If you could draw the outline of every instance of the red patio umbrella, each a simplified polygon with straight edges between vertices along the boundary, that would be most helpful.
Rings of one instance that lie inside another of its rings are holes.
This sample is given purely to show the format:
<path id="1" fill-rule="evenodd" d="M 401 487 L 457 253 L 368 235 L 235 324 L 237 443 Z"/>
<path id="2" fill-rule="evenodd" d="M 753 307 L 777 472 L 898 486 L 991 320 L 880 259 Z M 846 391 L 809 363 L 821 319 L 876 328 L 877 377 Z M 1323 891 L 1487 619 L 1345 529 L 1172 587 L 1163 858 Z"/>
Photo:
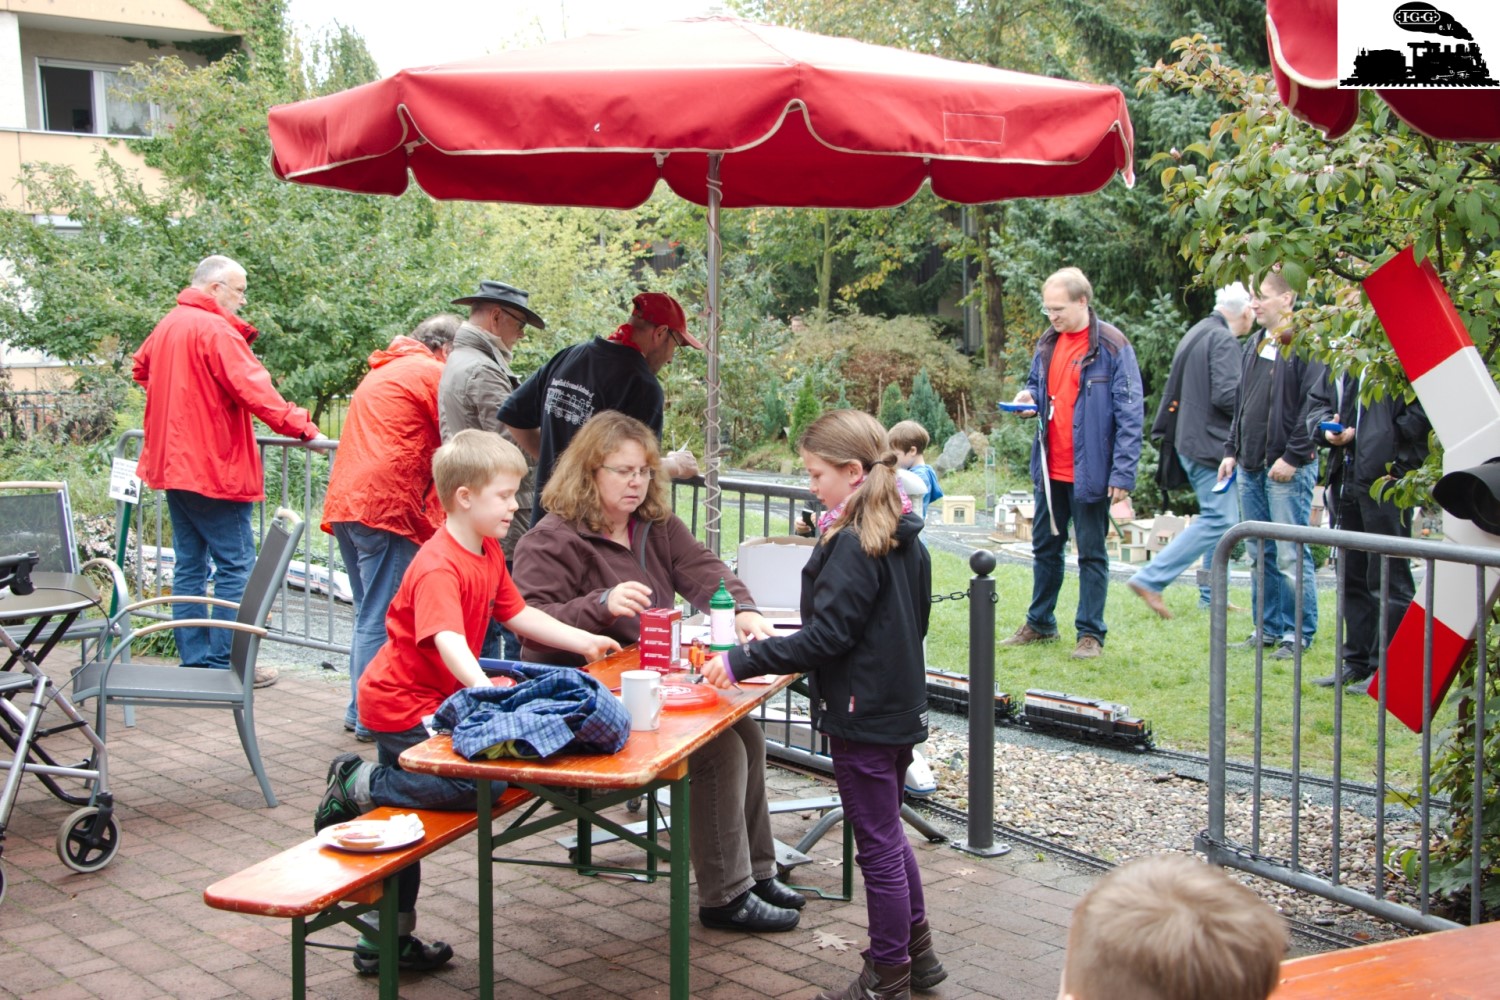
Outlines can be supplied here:
<path id="1" fill-rule="evenodd" d="M 709 210 L 707 471 L 711 547 L 717 544 L 718 392 L 718 211 L 721 206 L 876 208 L 899 205 L 927 184 L 941 198 L 964 203 L 1087 193 L 1103 187 L 1118 171 L 1131 183 L 1133 131 L 1121 92 L 1111 87 L 1033 76 L 726 17 L 707 17 L 578 38 L 472 61 L 411 69 L 341 93 L 270 109 L 274 172 L 290 181 L 368 193 L 401 194 L 411 179 L 435 198 L 622 208 L 643 204 L 659 182 Z"/>
<path id="2" fill-rule="evenodd" d="M 1295 116 L 1323 130 L 1330 140 L 1346 135 L 1358 116 L 1360 90 L 1339 88 L 1337 42 L 1337 0 L 1267 0 L 1267 39 L 1273 74 L 1280 97 Z M 1418 131 L 1433 138 L 1455 141 L 1500 141 L 1500 90 L 1395 87 L 1377 89 L 1379 95 L 1401 119 Z"/>

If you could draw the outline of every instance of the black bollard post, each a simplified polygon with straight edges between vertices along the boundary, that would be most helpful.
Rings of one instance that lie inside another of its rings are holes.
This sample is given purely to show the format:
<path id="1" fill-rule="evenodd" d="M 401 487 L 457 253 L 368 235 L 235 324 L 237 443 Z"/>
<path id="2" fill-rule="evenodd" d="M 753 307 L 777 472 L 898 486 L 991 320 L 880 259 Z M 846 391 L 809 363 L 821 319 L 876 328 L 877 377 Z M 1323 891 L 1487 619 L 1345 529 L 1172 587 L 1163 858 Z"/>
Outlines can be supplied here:
<path id="1" fill-rule="evenodd" d="M 970 557 L 970 566 L 974 572 L 969 591 L 970 619 L 969 688 L 968 711 L 969 730 L 968 751 L 968 819 L 967 842 L 954 846 L 968 853 L 989 857 L 999 856 L 1010 852 L 1009 845 L 994 843 L 995 649 L 995 582 L 991 576 L 997 562 L 991 551 L 979 549 Z"/>

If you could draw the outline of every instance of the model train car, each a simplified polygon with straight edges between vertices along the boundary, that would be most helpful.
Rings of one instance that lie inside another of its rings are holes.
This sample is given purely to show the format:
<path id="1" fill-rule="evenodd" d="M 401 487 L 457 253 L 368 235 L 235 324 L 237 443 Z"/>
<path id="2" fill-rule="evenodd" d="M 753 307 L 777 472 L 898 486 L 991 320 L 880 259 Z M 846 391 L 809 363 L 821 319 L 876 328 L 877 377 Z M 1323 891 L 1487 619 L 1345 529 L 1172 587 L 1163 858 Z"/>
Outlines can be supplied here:
<path id="1" fill-rule="evenodd" d="M 1150 749 L 1153 745 L 1150 724 L 1129 714 L 1127 705 L 1059 692 L 1028 688 L 1024 698 L 1023 717 L 1028 724 L 1037 729 L 1057 729 L 1092 738 Z"/>
<path id="2" fill-rule="evenodd" d="M 966 675 L 938 669 L 928 669 L 926 673 L 928 702 L 931 707 L 946 712 L 967 716 L 969 700 L 969 679 Z M 996 690 L 994 694 L 995 712 L 995 722 L 998 724 L 1012 719 L 1014 712 L 1010 697 L 1007 693 Z"/>

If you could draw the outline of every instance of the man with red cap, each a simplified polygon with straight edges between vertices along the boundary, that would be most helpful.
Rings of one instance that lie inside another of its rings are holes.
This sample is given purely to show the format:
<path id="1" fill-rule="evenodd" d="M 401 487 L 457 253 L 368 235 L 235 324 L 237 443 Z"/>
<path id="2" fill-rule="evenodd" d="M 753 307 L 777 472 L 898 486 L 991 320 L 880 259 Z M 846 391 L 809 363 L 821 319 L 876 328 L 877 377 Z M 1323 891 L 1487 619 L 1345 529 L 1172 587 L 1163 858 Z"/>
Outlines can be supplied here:
<path id="1" fill-rule="evenodd" d="M 660 437 L 663 428 L 664 396 L 657 374 L 669 363 L 680 345 L 703 350 L 703 344 L 688 332 L 684 310 L 674 298 L 663 293 L 649 292 L 634 296 L 631 317 L 607 338 L 597 337 L 561 350 L 523 383 L 500 406 L 499 417 L 519 445 L 537 459 L 535 497 L 539 499 L 557 459 L 585 422 L 597 412 L 614 409 L 642 421 Z M 663 457 L 663 470 L 675 479 L 697 474 L 696 462 L 690 453 L 676 452 Z"/>

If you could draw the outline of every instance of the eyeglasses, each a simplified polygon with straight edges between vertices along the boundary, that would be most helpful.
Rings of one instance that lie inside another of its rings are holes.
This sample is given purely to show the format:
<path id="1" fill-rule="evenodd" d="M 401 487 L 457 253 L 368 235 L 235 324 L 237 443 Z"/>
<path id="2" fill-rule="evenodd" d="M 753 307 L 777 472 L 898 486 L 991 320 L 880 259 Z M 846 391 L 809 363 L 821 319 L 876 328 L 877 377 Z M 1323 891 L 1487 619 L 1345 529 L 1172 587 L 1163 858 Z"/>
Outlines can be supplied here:
<path id="1" fill-rule="evenodd" d="M 499 311 L 513 320 L 514 320 L 519 327 L 524 327 L 528 324 L 525 318 L 502 307 Z"/>
<path id="2" fill-rule="evenodd" d="M 1067 310 L 1071 306 L 1048 306 L 1044 304 L 1040 307 L 1042 312 L 1046 315 L 1051 316 L 1056 316 L 1061 314 Z"/>
<path id="3" fill-rule="evenodd" d="M 684 337 L 672 328 L 668 327 L 671 336 L 675 344 L 681 348 L 685 348 L 688 346 Z"/>
<path id="4" fill-rule="evenodd" d="M 654 476 L 654 470 L 650 465 L 637 468 L 601 465 L 600 468 L 626 481 L 638 478 L 649 482 Z"/>

